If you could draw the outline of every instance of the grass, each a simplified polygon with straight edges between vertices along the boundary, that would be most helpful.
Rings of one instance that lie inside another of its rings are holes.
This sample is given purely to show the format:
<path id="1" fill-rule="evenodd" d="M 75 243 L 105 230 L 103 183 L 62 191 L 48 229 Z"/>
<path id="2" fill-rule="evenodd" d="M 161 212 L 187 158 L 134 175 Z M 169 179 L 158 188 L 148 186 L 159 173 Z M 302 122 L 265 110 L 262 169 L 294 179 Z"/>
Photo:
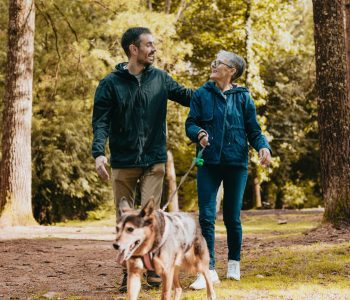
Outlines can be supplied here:
<path id="1" fill-rule="evenodd" d="M 278 241 L 288 238 L 297 240 L 304 236 L 304 232 L 320 225 L 321 217 L 320 213 L 310 214 L 297 213 L 280 216 L 272 213 L 267 215 L 247 216 L 243 215 L 242 220 L 244 237 L 257 237 L 265 241 L 274 241 L 273 245 L 267 248 L 255 247 L 253 242 L 248 251 L 243 252 L 241 264 L 242 272 L 242 277 L 240 282 L 225 279 L 226 261 L 222 259 L 217 261 L 217 270 L 222 281 L 220 285 L 214 286 L 219 299 L 234 299 L 263 300 L 290 299 L 301 300 L 305 299 L 320 300 L 335 300 L 350 299 L 350 241 L 345 241 L 341 243 L 319 243 L 308 245 L 289 243 L 287 247 Z M 185 287 L 182 299 L 191 300 L 206 299 L 206 291 L 191 291 Z M 104 220 L 84 222 L 83 226 L 102 226 L 114 226 L 114 216 Z M 160 290 L 141 290 L 140 299 L 160 299 Z M 225 236 L 225 228 L 222 221 L 218 221 L 216 225 L 217 236 Z M 194 276 L 184 275 L 181 283 L 186 287 L 194 280 Z M 277 219 L 285 219 L 288 224 L 278 225 Z M 64 224 L 71 226 L 75 223 L 69 222 Z"/>
<path id="2" fill-rule="evenodd" d="M 242 277 L 240 282 L 223 279 L 215 288 L 218 298 L 227 300 L 232 299 L 266 300 L 287 299 L 333 300 L 350 299 L 350 242 L 338 243 L 340 244 L 320 243 L 309 245 L 295 245 L 283 247 L 279 246 L 266 249 L 254 248 L 243 254 L 241 263 L 242 269 Z M 302 215 L 297 213 L 290 215 L 286 215 L 282 218 L 287 220 L 287 224 L 278 225 L 276 215 L 255 216 L 243 217 L 243 229 L 245 237 L 258 236 L 264 239 L 274 239 L 278 244 L 278 240 L 289 236 L 296 237 L 301 237 L 305 231 L 320 225 L 320 215 Z M 192 291 L 185 289 L 182 299 L 190 300 L 205 299 L 206 295 L 205 291 Z M 220 261 L 216 265 L 220 277 L 225 279 L 226 262 Z M 154 299 L 159 298 L 159 291 L 143 293 L 141 299 Z M 216 227 L 217 236 L 225 234 L 225 228 L 222 221 L 218 221 Z M 182 280 L 183 286 L 188 286 L 195 277 L 187 277 Z"/>
<path id="3" fill-rule="evenodd" d="M 319 244 L 303 246 L 299 245 L 288 247 L 277 247 L 265 253 L 261 250 L 252 251 L 243 257 L 241 264 L 243 269 L 241 282 L 232 281 L 223 279 L 220 285 L 215 287 L 218 299 L 302 299 L 350 299 L 350 242 L 333 245 L 331 244 Z M 186 291 L 185 295 L 182 299 L 205 299 L 205 292 L 198 292 Z M 225 268 L 222 264 L 218 264 L 219 274 L 221 278 L 225 277 Z"/>

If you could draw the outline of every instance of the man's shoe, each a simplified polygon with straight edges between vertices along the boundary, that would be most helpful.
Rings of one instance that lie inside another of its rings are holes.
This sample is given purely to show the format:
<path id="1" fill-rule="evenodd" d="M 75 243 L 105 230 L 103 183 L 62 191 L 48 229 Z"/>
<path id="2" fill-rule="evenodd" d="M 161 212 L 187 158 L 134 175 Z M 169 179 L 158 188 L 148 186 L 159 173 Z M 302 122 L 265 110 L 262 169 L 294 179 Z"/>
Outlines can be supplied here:
<path id="1" fill-rule="evenodd" d="M 126 293 L 127 291 L 127 276 L 128 278 L 127 271 L 125 270 L 123 270 L 123 275 L 122 282 L 118 290 L 119 290 L 120 293 Z"/>
<path id="2" fill-rule="evenodd" d="M 234 279 L 238 281 L 240 280 L 240 262 L 238 261 L 233 260 L 229 260 L 228 263 L 227 274 L 227 278 L 230 279 Z"/>
<path id="3" fill-rule="evenodd" d="M 159 287 L 161 283 L 161 278 L 157 273 L 153 271 L 147 270 L 146 275 L 146 280 L 148 285 L 152 287 Z"/>
<path id="4" fill-rule="evenodd" d="M 199 273 L 196 279 L 190 286 L 191 289 L 198 290 L 206 288 L 206 282 L 204 277 L 202 273 Z M 211 280 L 213 284 L 219 283 L 220 281 L 217 273 L 216 270 L 209 270 L 209 275 Z"/>

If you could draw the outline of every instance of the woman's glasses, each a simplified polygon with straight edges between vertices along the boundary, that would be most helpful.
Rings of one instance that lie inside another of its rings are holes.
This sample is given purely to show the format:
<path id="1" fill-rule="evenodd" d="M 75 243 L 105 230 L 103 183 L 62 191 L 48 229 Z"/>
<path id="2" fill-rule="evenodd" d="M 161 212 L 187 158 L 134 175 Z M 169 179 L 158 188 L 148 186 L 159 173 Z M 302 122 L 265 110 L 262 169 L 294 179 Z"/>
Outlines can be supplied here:
<path id="1" fill-rule="evenodd" d="M 234 67 L 227 64 L 217 59 L 213 61 L 212 61 L 211 65 L 213 68 L 217 68 L 220 64 L 222 64 L 230 68 L 234 68 Z"/>

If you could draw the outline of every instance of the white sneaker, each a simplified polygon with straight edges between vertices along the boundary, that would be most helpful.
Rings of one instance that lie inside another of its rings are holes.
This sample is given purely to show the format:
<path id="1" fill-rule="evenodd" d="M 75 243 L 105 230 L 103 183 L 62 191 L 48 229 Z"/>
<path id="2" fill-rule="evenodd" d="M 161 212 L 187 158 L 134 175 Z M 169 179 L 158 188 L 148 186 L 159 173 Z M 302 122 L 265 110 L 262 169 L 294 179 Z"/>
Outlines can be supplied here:
<path id="1" fill-rule="evenodd" d="M 198 290 L 206 288 L 206 282 L 204 277 L 202 273 L 199 273 L 196 279 L 190 286 L 191 289 Z M 218 275 L 216 271 L 217 270 L 209 270 L 209 272 L 210 278 L 213 284 L 221 282 L 220 281 Z"/>
<path id="2" fill-rule="evenodd" d="M 230 279 L 234 279 L 238 281 L 240 280 L 240 262 L 238 261 L 233 260 L 229 260 L 228 263 L 227 274 L 227 278 Z"/>

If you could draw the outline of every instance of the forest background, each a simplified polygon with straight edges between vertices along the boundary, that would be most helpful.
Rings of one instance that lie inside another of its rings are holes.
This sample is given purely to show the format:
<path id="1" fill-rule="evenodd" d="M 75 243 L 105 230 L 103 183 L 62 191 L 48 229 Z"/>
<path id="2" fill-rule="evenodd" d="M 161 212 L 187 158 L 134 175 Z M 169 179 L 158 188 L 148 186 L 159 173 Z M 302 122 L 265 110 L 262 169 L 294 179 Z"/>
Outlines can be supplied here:
<path id="1" fill-rule="evenodd" d="M 120 45 L 121 34 L 128 28 L 134 26 L 145 26 L 150 28 L 157 40 L 157 67 L 167 70 L 178 82 L 192 88 L 198 88 L 208 79 L 210 64 L 219 50 L 223 49 L 241 54 L 247 60 L 247 71 L 239 83 L 249 88 L 258 108 L 259 120 L 272 145 L 274 159 L 271 167 L 265 171 L 260 167 L 255 153 L 251 151 L 250 173 L 244 200 L 244 208 L 249 209 L 256 205 L 254 198 L 254 178 L 261 184 L 261 195 L 264 205 L 276 208 L 299 208 L 323 205 L 321 194 L 315 84 L 315 70 L 312 5 L 311 0 L 225 0 L 137 1 L 117 0 L 35 1 L 36 13 L 33 98 L 32 155 L 33 181 L 32 188 L 34 215 L 38 223 L 51 223 L 67 219 L 93 217 L 97 208 L 105 209 L 112 206 L 111 185 L 99 181 L 90 151 L 92 138 L 91 119 L 94 91 L 99 81 L 112 70 L 117 63 L 127 60 Z M 173 153 L 176 173 L 178 179 L 186 172 L 194 155 L 194 147 L 185 136 L 184 125 L 188 110 L 169 101 L 168 112 L 168 148 Z M 179 205 L 182 210 L 196 210 L 195 171 L 179 190 Z M 8 16 L 6 0 L 0 0 L 0 41 L 6 41 Z M 0 42 L 0 99 L 4 94 L 6 43 Z"/>

